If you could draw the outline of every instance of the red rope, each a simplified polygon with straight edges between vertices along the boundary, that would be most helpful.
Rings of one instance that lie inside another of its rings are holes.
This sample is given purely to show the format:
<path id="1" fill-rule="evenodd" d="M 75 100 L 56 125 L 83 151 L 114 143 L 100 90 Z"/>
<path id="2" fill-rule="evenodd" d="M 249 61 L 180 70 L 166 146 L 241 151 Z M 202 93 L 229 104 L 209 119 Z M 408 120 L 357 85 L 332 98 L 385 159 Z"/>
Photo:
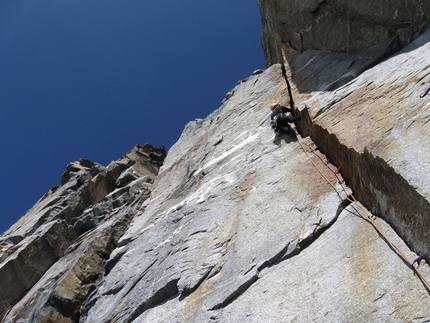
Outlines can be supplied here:
<path id="1" fill-rule="evenodd" d="M 387 235 L 380 225 L 376 221 L 372 216 L 372 214 L 360 203 L 356 199 L 353 194 L 349 188 L 350 193 L 348 193 L 348 188 L 345 182 L 340 175 L 340 171 L 341 167 L 334 169 L 331 167 L 328 159 L 324 160 L 321 155 L 317 153 L 315 147 L 314 149 L 315 143 L 311 142 L 314 144 L 312 146 L 304 143 L 323 163 L 334 175 L 339 183 L 346 194 L 346 199 L 353 202 L 361 208 L 364 214 L 366 214 L 369 221 L 378 232 L 384 237 L 385 241 L 395 249 L 398 254 L 414 271 L 419 277 L 423 283 L 426 287 L 429 292 L 430 290 L 430 284 L 419 270 L 418 268 L 414 267 L 411 261 L 392 241 Z M 295 128 L 294 128 L 298 141 L 301 147 L 313 165 L 323 177 L 333 188 L 340 197 L 340 194 L 337 190 L 335 186 L 331 182 L 321 171 L 315 163 L 313 162 L 305 148 L 303 146 L 302 142 L 302 138 Z"/>

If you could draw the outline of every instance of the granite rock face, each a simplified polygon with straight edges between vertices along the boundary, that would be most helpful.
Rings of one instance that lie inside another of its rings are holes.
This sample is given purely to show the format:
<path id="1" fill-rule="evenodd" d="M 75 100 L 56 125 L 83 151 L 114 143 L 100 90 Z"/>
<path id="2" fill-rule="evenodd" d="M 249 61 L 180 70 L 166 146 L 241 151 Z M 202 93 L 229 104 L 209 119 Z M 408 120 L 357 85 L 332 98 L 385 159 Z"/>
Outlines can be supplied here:
<path id="1" fill-rule="evenodd" d="M 225 97 L 220 108 L 205 118 L 188 123 L 178 141 L 165 156 L 164 148 L 138 145 L 122 158 L 106 167 L 83 159 L 68 165 L 59 186 L 46 193 L 25 216 L 0 237 L 0 314 L 4 322 L 136 322 L 344 322 L 430 322 L 430 269 L 427 262 L 430 257 L 429 183 L 428 110 L 430 106 L 430 32 L 426 32 L 394 55 L 392 44 L 385 42 L 353 52 L 336 52 L 325 49 L 300 51 L 288 44 L 280 44 L 283 61 L 240 81 Z M 275 135 L 269 124 L 269 105 L 274 102 L 293 107 L 301 119 L 296 125 L 297 135 Z M 410 266 L 419 253 L 425 254 L 417 271 Z M 306 1 L 301 4 L 328 6 L 331 2 Z"/>
<path id="2" fill-rule="evenodd" d="M 267 66 L 282 62 L 281 45 L 287 43 L 296 50 L 329 50 L 337 52 L 350 52 L 389 42 L 398 49 L 403 47 L 423 33 L 429 25 L 430 19 L 430 3 L 424 0 L 290 0 L 259 0 L 260 10 L 263 18 L 262 41 Z"/>
<path id="3" fill-rule="evenodd" d="M 155 167 L 149 174 L 135 169 L 139 164 L 134 157 L 128 157 L 122 170 L 114 178 L 115 188 L 103 198 L 83 210 L 80 219 L 89 214 L 104 214 L 95 226 L 75 238 L 55 261 L 24 294 L 12 301 L 5 318 L 6 322 L 180 322 L 210 322 L 349 321 L 407 321 L 424 322 L 430 319 L 430 297 L 422 282 L 375 230 L 360 203 L 348 201 L 349 189 L 340 185 L 332 166 L 318 150 L 314 152 L 312 139 L 285 135 L 275 136 L 269 125 L 269 104 L 274 101 L 290 104 L 289 89 L 281 65 L 275 65 L 262 73 L 250 76 L 231 91 L 221 107 L 206 118 L 190 122 L 185 128 L 179 140 L 171 149 L 157 175 Z M 411 258 L 417 256 L 380 217 L 377 222 L 404 253 Z M 64 185 L 75 179 L 76 170 L 84 167 L 79 176 L 88 177 L 88 167 L 79 163 L 69 167 L 70 177 Z M 425 276 L 430 274 L 424 260 L 420 267 Z M 3 239 L 12 236 L 18 229 L 11 229 Z"/>
<path id="4" fill-rule="evenodd" d="M 430 257 L 430 234 L 429 199 L 430 195 L 428 170 L 430 165 L 426 154 L 430 148 L 428 144 L 427 110 L 430 105 L 428 93 L 430 86 L 430 59 L 426 54 L 430 48 L 430 32 L 428 31 L 413 43 L 383 62 L 363 73 L 352 81 L 333 91 L 302 92 L 303 89 L 291 82 L 292 95 L 297 102 L 303 118 L 299 128 L 303 135 L 311 136 L 319 148 L 333 163 L 342 168 L 342 174 L 353 189 L 357 198 L 369 208 L 376 207 L 380 216 L 390 223 L 410 246 Z M 288 67 L 292 72 L 301 65 L 294 65 L 294 59 Z M 301 79 L 312 78 L 303 74 Z"/>
<path id="5" fill-rule="evenodd" d="M 123 157 L 106 167 L 83 159 L 68 165 L 67 170 L 62 177 L 62 185 L 52 189 L 43 196 L 28 213 L 0 237 L 0 273 L 2 278 L 0 282 L 0 307 L 1 317 L 7 310 L 13 319 L 4 319 L 8 321 L 73 322 L 79 317 L 80 305 L 102 276 L 107 260 L 125 231 L 134 213 L 150 195 L 153 181 L 165 156 L 164 147 L 156 149 L 147 144 L 143 146 L 138 145 Z"/>

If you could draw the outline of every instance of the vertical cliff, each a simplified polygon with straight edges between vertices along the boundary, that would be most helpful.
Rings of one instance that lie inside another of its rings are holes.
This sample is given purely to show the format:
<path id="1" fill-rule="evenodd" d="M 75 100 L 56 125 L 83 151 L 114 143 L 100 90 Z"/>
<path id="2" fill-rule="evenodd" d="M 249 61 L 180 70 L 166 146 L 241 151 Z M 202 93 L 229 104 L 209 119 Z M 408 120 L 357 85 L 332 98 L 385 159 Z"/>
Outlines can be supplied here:
<path id="1" fill-rule="evenodd" d="M 260 0 L 260 7 L 263 17 L 262 41 L 268 65 L 281 61 L 295 109 L 304 119 L 297 125 L 302 136 L 310 136 L 319 148 L 333 163 L 342 168 L 342 174 L 359 199 L 368 209 L 375 208 L 380 216 L 389 222 L 411 247 L 429 257 L 430 226 L 427 186 L 426 131 L 426 122 L 420 123 L 428 108 L 429 62 L 425 54 L 428 49 L 429 33 L 423 33 L 429 22 L 429 4 L 424 1 L 390 2 L 382 1 L 270 1 Z M 398 51 L 419 36 L 421 37 L 411 45 Z"/>
<path id="2" fill-rule="evenodd" d="M 0 314 L 4 322 L 309 322 L 426 322 L 430 320 L 429 259 L 429 150 L 427 129 L 430 80 L 430 32 L 424 33 L 393 55 L 392 42 L 373 43 L 356 51 L 342 52 L 316 48 L 301 50 L 285 41 L 283 33 L 267 33 L 284 22 L 273 12 L 294 1 L 260 1 L 263 19 L 263 43 L 269 44 L 268 67 L 265 71 L 256 71 L 227 94 L 220 108 L 205 118 L 188 123 L 178 141 L 165 156 L 164 149 L 138 145 L 122 158 L 106 167 L 85 159 L 69 164 L 59 187 L 53 188 L 16 224 L 0 237 Z M 298 135 L 275 135 L 269 125 L 269 105 L 274 102 L 293 107 L 301 118 L 297 125 Z M 331 1 L 306 1 L 300 3 L 330 9 Z M 425 255 L 417 271 L 410 266 L 419 251 Z M 271 64 L 271 55 L 279 55 L 281 64 Z"/>
<path id="3" fill-rule="evenodd" d="M 430 18 L 430 4 L 424 0 L 293 0 L 260 0 L 259 4 L 262 15 L 262 44 L 266 59 L 266 65 L 283 62 L 281 50 L 282 44 L 288 43 L 296 50 L 329 50 L 337 52 L 350 52 L 385 43 L 391 43 L 395 51 L 407 45 L 425 31 L 429 24 Z"/>

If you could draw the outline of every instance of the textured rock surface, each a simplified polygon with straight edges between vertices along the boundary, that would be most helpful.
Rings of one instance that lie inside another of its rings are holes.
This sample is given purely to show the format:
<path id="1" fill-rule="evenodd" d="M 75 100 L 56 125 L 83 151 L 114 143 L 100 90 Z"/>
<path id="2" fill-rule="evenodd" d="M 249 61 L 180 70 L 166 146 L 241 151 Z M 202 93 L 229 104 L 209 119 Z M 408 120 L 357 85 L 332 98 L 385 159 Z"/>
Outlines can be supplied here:
<path id="1" fill-rule="evenodd" d="M 0 273 L 2 278 L 0 282 L 0 312 L 4 314 L 15 302 L 19 301 L 10 313 L 10 317 L 17 321 L 30 317 L 38 318 L 42 321 L 66 322 L 79 317 L 79 306 L 103 274 L 105 261 L 126 229 L 134 213 L 150 195 L 152 183 L 165 156 L 164 148 L 155 149 L 148 145 L 138 145 L 122 158 L 106 167 L 83 159 L 70 164 L 62 177 L 62 185 L 54 188 L 44 195 L 26 215 L 0 237 Z"/>
<path id="2" fill-rule="evenodd" d="M 154 149 L 148 145 L 135 147 L 122 158 L 106 167 L 83 159 L 68 165 L 60 186 L 51 190 L 15 225 L 0 237 L 0 312 L 4 322 L 309 322 L 430 322 L 430 290 L 404 259 L 415 259 L 419 251 L 426 255 L 419 268 L 424 279 L 430 280 L 429 251 L 429 133 L 427 128 L 430 84 L 429 31 L 392 57 L 393 43 L 385 42 L 359 51 L 342 53 L 325 50 L 299 50 L 279 42 L 285 62 L 255 73 L 228 92 L 221 107 L 206 118 L 189 122 L 164 161 L 164 148 Z M 269 124 L 269 106 L 273 101 L 294 107 L 302 118 L 297 127 L 302 136 L 274 136 Z M 301 5 L 331 6 L 331 1 L 303 1 Z M 374 207 L 377 212 L 376 220 L 371 220 L 368 210 Z M 350 187 L 343 186 L 339 171 Z M 351 201 L 351 190 L 359 201 Z"/>
<path id="3" fill-rule="evenodd" d="M 286 105 L 290 96 L 280 65 L 274 65 L 263 73 L 252 76 L 235 87 L 220 108 L 208 117 L 188 124 L 178 142 L 171 149 L 151 188 L 131 166 L 116 175 L 117 187 L 103 199 L 83 211 L 82 215 L 107 212 L 98 224 L 78 238 L 9 312 L 6 321 L 19 322 L 30 317 L 36 322 L 220 322 L 333 321 L 346 320 L 379 321 L 409 321 L 424 322 L 429 319 L 430 297 L 421 282 L 360 213 L 359 205 L 349 203 L 335 176 L 321 159 L 307 148 L 311 144 L 309 137 L 300 141 L 288 136 L 275 137 L 268 125 L 268 106 L 270 102 L 283 100 Z M 383 220 L 378 220 L 410 258 L 415 256 Z M 153 189 L 149 199 L 140 198 L 144 187 Z M 421 263 L 422 271 L 430 275 L 427 265 Z"/>
<path id="4" fill-rule="evenodd" d="M 430 3 L 425 0 L 298 0 L 259 0 L 260 10 L 263 18 L 262 41 L 267 66 L 282 62 L 281 44 L 288 43 L 297 50 L 306 50 L 311 49 L 341 52 L 348 52 L 366 48 L 385 43 L 394 42 L 397 48 L 403 47 L 419 36 L 427 28 L 430 21 Z"/>
<path id="5" fill-rule="evenodd" d="M 377 207 L 380 216 L 390 223 L 416 251 L 424 252 L 429 259 L 430 223 L 430 214 L 429 163 L 428 154 L 430 147 L 427 140 L 429 133 L 427 122 L 430 95 L 424 95 L 430 87 L 430 57 L 426 54 L 430 48 L 430 32 L 426 32 L 423 36 L 397 54 L 364 73 L 346 85 L 332 92 L 304 93 L 292 82 L 292 94 L 304 117 L 300 127 L 303 134 L 312 136 L 319 147 L 333 163 L 342 168 L 342 174 L 357 196 L 368 208 Z M 338 119 L 340 113 L 343 117 Z"/>
<path id="6" fill-rule="evenodd" d="M 343 317 L 356 318 L 380 296 L 387 307 L 400 308 L 408 304 L 408 309 L 391 315 L 374 308 L 365 313 L 368 320 L 426 317 L 430 300 L 425 289 L 409 268 L 389 248 L 366 221 L 358 217 L 354 209 L 343 212 L 341 223 L 331 229 L 345 205 L 340 187 L 336 192 L 316 170 L 297 141 L 288 137 L 274 138 L 268 124 L 268 103 L 289 97 L 280 66 L 274 66 L 261 75 L 251 77 L 233 90 L 233 94 L 222 107 L 207 118 L 188 124 L 177 144 L 171 149 L 155 183 L 152 197 L 143 213 L 136 216 L 120 243 L 116 264 L 104 278 L 103 284 L 92 294 L 83 308 L 82 322 L 175 322 L 244 322 L 256 315 L 255 321 L 277 321 L 286 313 L 300 321 L 327 316 L 329 320 Z M 335 177 L 315 155 L 311 158 L 335 185 Z M 319 306 L 303 315 L 301 309 L 311 298 Z M 393 279 L 405 283 L 401 289 L 391 290 Z M 274 314 L 267 316 L 269 299 L 273 310 L 280 307 Z M 339 296 L 327 302 L 335 290 Z M 323 250 L 330 250 L 331 256 L 323 256 Z M 379 283 L 381 287 L 375 296 L 375 285 Z M 300 294 L 302 303 L 292 301 Z M 281 307 L 289 299 L 290 304 Z M 344 225 L 350 228 L 343 232 Z M 294 285 L 298 288 L 291 292 Z"/>
<path id="7" fill-rule="evenodd" d="M 340 215 L 335 224 L 312 244 L 298 255 L 271 268 L 263 271 L 259 280 L 242 296 L 224 310 L 219 321 L 228 322 L 427 322 L 429 318 L 429 295 L 421 285 L 416 283 L 416 279 L 400 259 L 394 256 L 392 251 L 378 235 L 371 225 L 360 217 L 358 205 L 350 205 Z M 422 297 L 423 308 L 415 307 L 416 297 Z M 400 285 L 393 283 L 402 281 Z M 397 298 L 402 294 L 404 298 Z"/>
<path id="8" fill-rule="evenodd" d="M 220 109 L 206 119 L 188 124 L 179 142 L 171 149 L 154 185 L 153 198 L 149 201 L 144 213 L 136 217 L 122 240 L 121 258 L 105 278 L 102 286 L 90 298 L 83 317 L 84 322 L 99 322 L 144 320 L 149 308 L 162 306 L 169 299 L 183 300 L 171 321 L 204 321 L 220 312 L 258 279 L 260 271 L 285 258 L 291 257 L 330 225 L 336 218 L 341 200 L 328 183 L 314 172 L 297 142 L 285 137 L 274 143 L 271 129 L 267 127 L 267 106 L 274 96 L 285 95 L 287 89 L 278 65 L 263 74 L 252 77 L 237 87 L 233 96 L 228 99 Z M 300 185 L 309 189 L 299 190 Z"/>

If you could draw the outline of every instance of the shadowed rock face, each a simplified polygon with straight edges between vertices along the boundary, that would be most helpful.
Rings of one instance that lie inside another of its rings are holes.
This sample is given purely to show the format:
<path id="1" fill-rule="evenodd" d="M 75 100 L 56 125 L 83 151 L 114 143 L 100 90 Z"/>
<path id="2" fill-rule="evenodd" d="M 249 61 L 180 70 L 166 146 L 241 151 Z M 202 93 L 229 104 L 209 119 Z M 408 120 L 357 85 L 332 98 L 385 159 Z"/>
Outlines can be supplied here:
<path id="1" fill-rule="evenodd" d="M 391 224 L 410 246 L 430 257 L 429 243 L 430 239 L 429 200 L 428 149 L 427 109 L 429 105 L 429 95 L 424 95 L 430 86 L 430 60 L 426 54 L 430 48 L 430 33 L 427 32 L 416 41 L 380 64 L 366 71 L 357 78 L 334 91 L 302 92 L 293 79 L 291 83 L 292 95 L 304 118 L 299 127 L 302 134 L 313 138 L 320 150 L 324 152 L 333 163 L 341 167 L 343 175 L 357 196 L 369 209 L 376 207 L 380 215 Z M 291 80 L 293 72 L 301 65 L 295 65 L 296 60 L 291 60 L 292 64 L 287 66 Z M 304 75 L 302 70 L 302 82 L 313 78 L 313 74 Z"/>
<path id="2" fill-rule="evenodd" d="M 429 242 L 430 222 L 427 216 L 428 212 L 426 144 L 426 121 L 420 122 L 427 110 L 429 62 L 427 56 L 429 36 L 427 32 L 410 45 L 406 45 L 423 33 L 429 22 L 429 3 L 424 1 L 408 1 L 400 3 L 383 1 L 268 1 L 260 0 L 260 8 L 263 18 L 262 41 L 266 56 L 266 63 L 282 62 L 284 73 L 289 86 L 291 101 L 303 118 L 298 127 L 302 136 L 310 136 L 322 152 L 341 169 L 343 175 L 361 201 L 369 208 L 376 208 L 378 214 L 390 223 L 411 247 L 430 256 Z M 395 52 L 405 46 L 401 52 Z"/>
<path id="3" fill-rule="evenodd" d="M 430 3 L 425 0 L 291 0 L 260 0 L 259 4 L 262 15 L 262 43 L 267 65 L 283 62 L 281 50 L 282 44 L 289 43 L 295 50 L 329 50 L 339 52 L 350 52 L 385 43 L 394 42 L 397 49 L 402 48 L 423 33 L 430 21 Z"/>
<path id="4" fill-rule="evenodd" d="M 429 33 L 425 33 L 392 57 L 390 44 L 381 44 L 355 52 L 341 53 L 324 50 L 299 51 L 288 45 L 280 46 L 286 62 L 276 64 L 241 81 L 226 96 L 221 107 L 205 118 L 188 123 L 179 139 L 165 158 L 164 149 L 138 145 L 122 158 L 106 167 L 84 160 L 69 164 L 62 178 L 62 185 L 50 191 L 16 224 L 1 237 L 0 272 L 0 307 L 5 322 L 238 322 L 426 322 L 430 320 L 430 291 L 400 255 L 414 260 L 421 251 L 429 259 L 429 235 L 428 204 L 430 193 L 428 133 L 427 128 L 430 84 Z M 293 107 L 302 120 L 297 123 L 298 136 L 285 135 L 275 136 L 269 124 L 269 105 L 274 102 Z M 430 281 L 430 269 L 424 259 L 419 267 L 423 277 Z M 378 211 L 374 223 L 367 215 L 373 206 Z M 376 223 L 385 234 L 384 240 L 372 224 Z M 351 191 L 359 199 L 351 202 Z"/>

